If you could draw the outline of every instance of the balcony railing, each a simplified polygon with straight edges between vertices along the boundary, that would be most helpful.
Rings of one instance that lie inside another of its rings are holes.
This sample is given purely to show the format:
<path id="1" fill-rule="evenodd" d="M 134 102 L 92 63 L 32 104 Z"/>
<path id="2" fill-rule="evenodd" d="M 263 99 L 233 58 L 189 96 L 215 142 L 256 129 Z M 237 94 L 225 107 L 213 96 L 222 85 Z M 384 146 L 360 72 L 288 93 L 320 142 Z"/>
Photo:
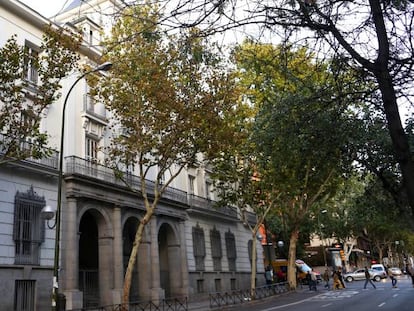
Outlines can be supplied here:
<path id="1" fill-rule="evenodd" d="M 58 169 L 58 160 L 59 152 L 55 150 L 51 149 L 47 151 L 49 151 L 50 155 L 46 157 L 47 156 L 37 159 L 32 157 L 28 157 L 24 159 L 15 159 L 25 163 L 33 163 L 47 168 Z M 9 144 L 8 139 L 11 139 L 6 136 L 0 133 L 0 141 L 4 142 L 0 146 L 0 156 L 4 155 L 6 151 L 3 146 Z M 21 151 L 30 153 L 29 152 L 32 148 L 33 144 L 28 141 L 22 141 L 19 146 Z"/>
<path id="2" fill-rule="evenodd" d="M 228 206 L 224 207 L 218 207 L 214 206 L 215 202 L 210 199 L 194 195 L 195 194 L 190 194 L 188 197 L 188 205 L 192 208 L 200 208 L 205 210 L 209 210 L 212 212 L 217 212 L 226 216 L 232 217 L 235 218 L 237 217 L 237 212 L 235 208 L 229 207 Z"/>
<path id="3" fill-rule="evenodd" d="M 95 162 L 90 161 L 74 156 L 66 157 L 66 174 L 77 174 L 105 181 L 112 184 L 120 186 L 126 186 L 125 182 L 115 176 L 113 169 Z M 187 192 L 172 187 L 168 187 L 165 191 L 162 196 L 163 199 L 168 199 L 173 201 L 187 204 Z M 141 189 L 141 182 L 140 177 L 129 173 L 125 173 L 124 177 L 129 186 L 134 189 Z M 155 189 L 155 182 L 146 179 L 147 194 L 154 195 Z"/>

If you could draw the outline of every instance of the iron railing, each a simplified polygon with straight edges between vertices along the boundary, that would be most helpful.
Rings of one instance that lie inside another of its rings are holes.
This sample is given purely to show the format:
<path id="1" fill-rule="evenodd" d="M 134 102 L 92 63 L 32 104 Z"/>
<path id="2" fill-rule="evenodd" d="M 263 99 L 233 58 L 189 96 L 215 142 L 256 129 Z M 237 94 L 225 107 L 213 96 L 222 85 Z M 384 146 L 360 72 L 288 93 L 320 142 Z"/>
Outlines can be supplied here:
<path id="1" fill-rule="evenodd" d="M 49 155 L 50 156 L 46 156 L 39 159 L 31 157 L 28 157 L 24 159 L 16 159 L 21 162 L 26 163 L 33 163 L 45 167 L 54 169 L 58 169 L 58 160 L 59 152 L 52 149 L 48 149 Z M 0 133 L 0 155 L 4 155 L 7 152 L 5 148 L 10 142 L 11 138 L 5 135 Z M 33 148 L 33 144 L 29 141 L 21 141 L 19 145 L 20 150 L 29 154 L 31 149 Z"/>
<path id="2" fill-rule="evenodd" d="M 252 300 L 252 292 L 249 288 L 245 290 L 235 290 L 230 292 L 220 293 L 221 292 L 214 293 L 209 294 L 210 308 L 214 308 L 226 306 L 230 305 L 234 305 L 248 302 Z M 274 296 L 279 294 L 284 293 L 289 291 L 288 282 L 280 282 L 269 285 L 258 287 L 253 291 L 255 300 L 259 300 L 267 297 Z"/>
<path id="3" fill-rule="evenodd" d="M 67 311 L 121 311 L 125 310 L 132 311 L 188 311 L 188 302 L 187 297 L 177 298 L 163 299 L 158 302 L 152 301 L 131 302 L 127 306 L 124 304 L 119 304 L 97 307 L 73 309 Z"/>

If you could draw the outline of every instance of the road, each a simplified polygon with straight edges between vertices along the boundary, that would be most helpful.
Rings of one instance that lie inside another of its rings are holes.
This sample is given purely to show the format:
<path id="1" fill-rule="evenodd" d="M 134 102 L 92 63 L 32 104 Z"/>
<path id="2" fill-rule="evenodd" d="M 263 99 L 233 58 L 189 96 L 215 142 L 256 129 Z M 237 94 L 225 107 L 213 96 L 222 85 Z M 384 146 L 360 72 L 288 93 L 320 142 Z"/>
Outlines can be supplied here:
<path id="1" fill-rule="evenodd" d="M 256 311 L 325 311 L 414 311 L 414 289 L 410 280 L 406 276 L 398 277 L 398 288 L 392 288 L 391 281 L 387 279 L 380 282 L 375 282 L 377 289 L 375 289 L 368 283 L 366 291 L 363 288 L 365 281 L 357 281 L 350 283 L 346 283 L 347 287 L 345 289 L 333 291 L 324 289 L 322 284 L 318 284 L 318 291 L 310 291 L 304 287 L 296 292 L 270 298 L 260 301 L 248 303 L 226 308 L 226 310 L 235 310 L 239 311 L 243 310 Z"/>

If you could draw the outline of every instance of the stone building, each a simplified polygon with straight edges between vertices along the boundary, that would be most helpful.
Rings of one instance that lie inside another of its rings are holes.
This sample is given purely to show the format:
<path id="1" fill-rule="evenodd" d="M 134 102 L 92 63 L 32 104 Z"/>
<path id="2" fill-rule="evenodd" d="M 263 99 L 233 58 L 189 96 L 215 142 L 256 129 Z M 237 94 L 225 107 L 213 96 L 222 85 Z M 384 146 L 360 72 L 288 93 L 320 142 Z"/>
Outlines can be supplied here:
<path id="1" fill-rule="evenodd" d="M 108 144 L 111 118 L 103 103 L 96 102 L 87 96 L 88 87 L 82 79 L 71 92 L 65 114 L 66 128 L 63 139 L 64 144 L 63 181 L 59 274 L 59 292 L 65 294 L 67 310 L 85 307 L 116 304 L 121 301 L 123 277 L 131 249 L 135 230 L 144 210 L 141 198 L 127 189 L 102 162 L 104 156 L 97 149 Z M 250 283 L 251 263 L 250 257 L 251 233 L 242 223 L 235 208 L 213 209 L 214 196 L 208 170 L 202 167 L 188 169 L 178 177 L 164 195 L 154 216 L 146 228 L 143 242 L 139 250 L 131 292 L 131 300 L 156 300 L 168 297 L 199 297 L 211 292 L 248 288 Z M 40 129 L 50 135 L 50 147 L 57 150 L 51 157 L 39 160 L 29 159 L 0 166 L 0 280 L 1 310 L 50 310 L 55 250 L 55 228 L 50 229 L 55 219 L 47 221 L 41 217 L 41 211 L 46 205 L 56 207 L 59 170 L 59 150 L 63 100 L 80 73 L 74 72 L 64 81 L 61 98 L 44 113 Z M 75 27 L 83 31 L 84 37 L 80 61 L 95 67 L 100 52 L 99 37 L 102 29 L 109 29 L 111 24 L 110 13 L 117 10 L 122 1 L 97 0 L 72 2 L 59 16 L 48 19 L 16 0 L 0 1 L 0 47 L 12 35 L 16 35 L 19 43 L 35 50 L 40 46 L 44 25 L 52 22 L 61 27 Z M 257 271 L 263 272 L 262 251 L 258 250 Z M 139 181 L 132 170 L 130 179 Z M 259 285 L 265 279 L 258 276 Z M 256 221 L 252 213 L 251 222 Z M 32 81 L 34 85 L 40 81 Z"/>

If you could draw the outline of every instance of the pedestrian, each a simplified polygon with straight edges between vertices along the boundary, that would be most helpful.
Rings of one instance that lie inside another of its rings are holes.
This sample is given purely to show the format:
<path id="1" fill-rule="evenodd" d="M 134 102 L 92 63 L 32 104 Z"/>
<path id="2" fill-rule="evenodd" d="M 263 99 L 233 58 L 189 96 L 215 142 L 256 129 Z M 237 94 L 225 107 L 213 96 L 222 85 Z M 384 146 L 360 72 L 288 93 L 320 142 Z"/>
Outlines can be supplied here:
<path id="1" fill-rule="evenodd" d="M 309 290 L 312 290 L 312 282 L 311 271 L 308 271 L 306 274 L 306 280 L 308 284 L 309 288 Z"/>
<path id="2" fill-rule="evenodd" d="M 342 273 L 342 269 L 343 268 L 339 267 L 337 273 L 338 273 L 338 277 L 341 284 L 342 289 L 343 288 L 346 288 L 343 278 Z"/>
<path id="3" fill-rule="evenodd" d="M 342 288 L 341 281 L 340 283 L 338 272 L 335 270 L 334 270 L 332 275 L 333 281 L 333 290 L 341 289 Z"/>
<path id="4" fill-rule="evenodd" d="M 371 279 L 371 275 L 366 265 L 365 268 L 365 281 L 364 288 L 365 290 L 368 283 L 369 282 L 374 288 L 375 290 L 376 288 L 376 287 L 374 283 L 373 283 Z"/>
<path id="5" fill-rule="evenodd" d="M 329 282 L 330 280 L 330 275 L 329 270 L 330 269 L 326 268 L 324 273 L 323 275 L 323 279 L 325 282 L 325 283 L 324 287 L 329 290 L 330 288 Z"/>
<path id="6" fill-rule="evenodd" d="M 309 289 L 316 291 L 317 291 L 317 279 L 316 274 L 313 268 L 310 273 L 311 279 L 311 288 Z"/>
<path id="7" fill-rule="evenodd" d="M 412 283 L 413 288 L 414 286 L 414 266 L 413 268 L 412 264 L 407 264 L 406 267 L 406 273 L 411 277 Z"/>
<path id="8" fill-rule="evenodd" d="M 397 288 L 396 283 L 397 285 L 397 281 L 396 277 L 392 274 L 392 271 L 390 267 L 388 265 L 387 267 L 387 274 L 390 278 L 392 283 L 392 288 Z"/>
<path id="9" fill-rule="evenodd" d="M 272 271 L 273 272 L 271 267 L 269 266 L 267 266 L 265 270 L 265 277 L 266 283 L 269 287 L 272 284 L 273 280 L 273 275 Z"/>

